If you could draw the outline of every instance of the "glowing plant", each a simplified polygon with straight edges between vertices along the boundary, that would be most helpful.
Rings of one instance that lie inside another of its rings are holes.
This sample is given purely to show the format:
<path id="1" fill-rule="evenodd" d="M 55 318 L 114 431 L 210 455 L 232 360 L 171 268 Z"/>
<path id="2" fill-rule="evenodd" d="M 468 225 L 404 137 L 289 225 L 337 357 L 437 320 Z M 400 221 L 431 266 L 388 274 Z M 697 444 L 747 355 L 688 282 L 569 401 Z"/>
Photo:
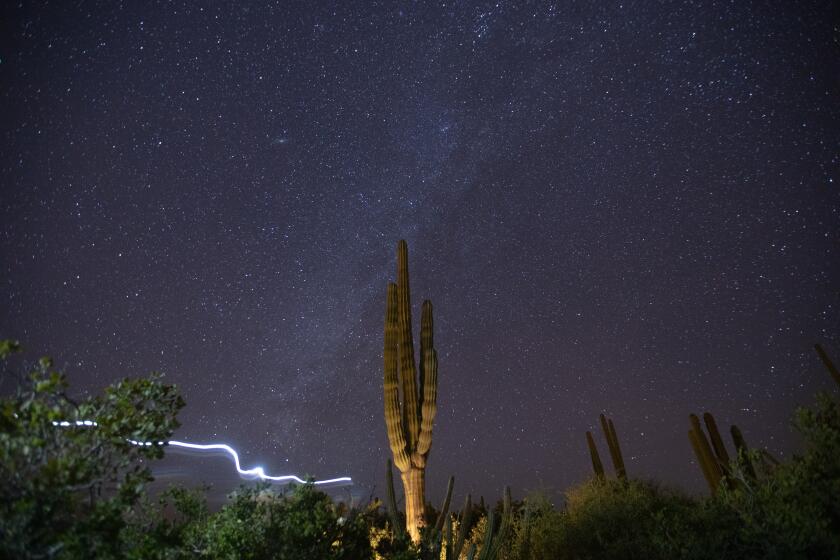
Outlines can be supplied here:
<path id="1" fill-rule="evenodd" d="M 406 528 L 413 542 L 419 543 L 423 525 L 425 470 L 432 439 L 433 422 L 436 412 L 437 374 L 437 356 L 433 344 L 432 303 L 426 299 L 422 306 L 420 346 L 419 379 L 418 384 L 414 353 L 407 259 L 407 246 L 405 240 L 399 240 L 397 255 L 398 259 L 397 282 L 388 284 L 384 340 L 384 410 L 388 437 L 395 464 L 401 473 L 406 503 Z"/>

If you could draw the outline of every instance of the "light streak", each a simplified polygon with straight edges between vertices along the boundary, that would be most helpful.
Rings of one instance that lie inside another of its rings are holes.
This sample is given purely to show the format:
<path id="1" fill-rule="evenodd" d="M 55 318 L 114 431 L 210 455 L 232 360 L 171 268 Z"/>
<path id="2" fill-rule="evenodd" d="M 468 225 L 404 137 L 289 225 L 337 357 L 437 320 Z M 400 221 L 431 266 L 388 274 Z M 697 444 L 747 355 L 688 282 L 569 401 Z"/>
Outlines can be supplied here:
<path id="1" fill-rule="evenodd" d="M 162 441 L 154 442 L 144 442 L 126 438 L 128 442 L 136 446 L 149 447 L 153 445 L 163 446 L 163 445 L 203 451 L 223 450 L 234 460 L 235 467 L 240 476 L 258 478 L 263 481 L 280 482 L 288 481 L 303 484 L 308 482 L 295 475 L 286 475 L 274 476 L 266 474 L 263 468 L 259 466 L 249 469 L 242 469 L 239 456 L 235 449 L 226 444 L 197 444 L 173 440 L 166 442 Z M 60 427 L 97 427 L 98 425 L 95 421 L 85 420 L 75 421 L 53 421 L 52 425 Z M 338 477 L 336 478 L 314 481 L 313 485 L 322 485 L 340 483 L 352 483 L 352 477 Z"/>

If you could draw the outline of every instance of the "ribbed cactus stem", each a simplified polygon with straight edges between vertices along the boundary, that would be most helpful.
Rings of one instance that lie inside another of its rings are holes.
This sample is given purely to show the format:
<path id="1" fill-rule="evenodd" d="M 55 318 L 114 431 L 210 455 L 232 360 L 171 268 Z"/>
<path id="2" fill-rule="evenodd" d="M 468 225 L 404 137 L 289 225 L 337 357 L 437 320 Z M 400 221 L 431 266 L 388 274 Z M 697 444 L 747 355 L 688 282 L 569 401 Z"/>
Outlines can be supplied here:
<path id="1" fill-rule="evenodd" d="M 443 529 L 445 520 L 447 519 L 454 485 L 454 476 L 451 476 L 448 482 L 447 488 L 444 501 L 434 528 L 435 532 L 440 533 Z"/>
<path id="2" fill-rule="evenodd" d="M 393 475 L 390 458 L 387 462 L 386 477 L 387 505 L 388 512 L 394 533 L 398 536 L 402 534 L 404 529 L 400 521 L 398 511 L 394 486 Z"/>
<path id="3" fill-rule="evenodd" d="M 451 541 L 447 541 L 447 560 L 460 558 L 462 549 L 467 537 L 467 533 L 469 529 L 471 518 L 472 509 L 471 496 L 467 495 L 459 523 L 458 534 L 455 541 L 454 546 L 450 546 Z"/>
<path id="4" fill-rule="evenodd" d="M 710 469 L 706 458 L 704 455 L 700 445 L 698 437 L 694 429 L 688 431 L 688 436 L 699 465 L 712 494 L 716 493 L 717 483 Z"/>
<path id="5" fill-rule="evenodd" d="M 713 416 L 711 413 L 707 412 L 703 415 L 704 420 L 711 442 L 715 454 L 725 473 L 728 469 L 728 466 L 730 462 L 730 458 L 724 444 Z"/>
<path id="6" fill-rule="evenodd" d="M 589 450 L 594 472 L 597 478 L 604 479 L 605 477 L 604 469 L 593 437 L 591 432 L 587 431 L 586 434 L 587 443 Z"/>
<path id="7" fill-rule="evenodd" d="M 719 462 L 712 450 L 711 446 L 702 429 L 699 419 L 695 414 L 690 414 L 690 420 L 696 439 L 696 443 L 701 454 L 703 460 L 707 466 L 712 482 L 713 493 L 717 488 L 723 475 Z"/>
<path id="8" fill-rule="evenodd" d="M 479 556 L 479 560 L 493 560 L 497 558 L 509 531 L 511 522 L 511 500 L 509 487 L 506 487 L 504 493 L 502 517 L 498 532 L 494 531 L 495 516 L 492 510 L 489 512 L 485 529 L 484 541 Z"/>
<path id="9" fill-rule="evenodd" d="M 399 375 L 402 381 L 403 397 L 403 417 L 407 434 L 407 442 L 411 449 L 415 449 L 420 429 L 420 425 L 415 359 L 412 331 L 412 325 L 407 255 L 407 246 L 405 240 L 400 240 L 398 248 L 397 297 L 397 303 Z"/>
<path id="10" fill-rule="evenodd" d="M 617 478 L 622 479 L 626 479 L 626 470 L 625 465 L 620 447 L 619 442 L 613 421 L 609 418 L 608 425 L 616 455 L 614 459 L 614 462 Z"/>
<path id="11" fill-rule="evenodd" d="M 436 351 L 433 346 L 433 310 L 431 302 L 427 300 L 422 305 L 421 326 L 421 360 L 420 377 L 423 399 L 421 409 L 421 424 L 416 453 L 417 457 L 412 460 L 419 466 L 425 466 L 426 457 L 431 447 L 433 424 L 436 413 L 437 381 L 438 368 Z"/>
<path id="12" fill-rule="evenodd" d="M 840 384 L 840 372 L 833 362 L 829 357 L 820 344 L 815 344 L 814 347 L 820 358 L 823 363 L 828 370 L 832 377 L 839 386 Z"/>
<path id="13" fill-rule="evenodd" d="M 388 438 L 395 464 L 401 472 L 411 468 L 400 404 L 400 395 L 397 362 L 397 285 L 389 284 L 387 290 L 387 301 L 385 322 L 384 345 L 384 411 Z"/>
<path id="14" fill-rule="evenodd" d="M 742 467 L 749 478 L 754 479 L 756 478 L 756 473 L 749 455 L 749 449 L 742 434 L 742 433 L 737 425 L 732 425 L 730 429 L 731 436 L 738 454 L 739 463 Z"/>
<path id="15" fill-rule="evenodd" d="M 411 467 L 408 471 L 400 473 L 404 489 L 406 514 L 406 529 L 414 542 L 420 542 L 421 530 L 425 525 L 424 515 L 425 507 L 425 470 Z"/>
<path id="16" fill-rule="evenodd" d="M 613 465 L 617 478 L 622 479 L 626 479 L 626 471 L 617 436 L 614 425 L 611 420 L 607 419 L 603 413 L 599 417 L 603 432 L 604 432 Z"/>
<path id="17" fill-rule="evenodd" d="M 424 495 L 425 468 L 432 441 L 433 420 L 436 414 L 437 380 L 437 356 L 433 341 L 433 319 L 431 302 L 425 301 L 422 307 L 419 367 L 415 364 L 409 282 L 407 245 L 402 239 L 397 246 L 397 283 L 388 285 L 384 343 L 384 393 L 386 426 L 395 464 L 401 473 L 405 493 L 406 511 L 406 527 L 413 541 L 419 544 L 425 506 Z"/>

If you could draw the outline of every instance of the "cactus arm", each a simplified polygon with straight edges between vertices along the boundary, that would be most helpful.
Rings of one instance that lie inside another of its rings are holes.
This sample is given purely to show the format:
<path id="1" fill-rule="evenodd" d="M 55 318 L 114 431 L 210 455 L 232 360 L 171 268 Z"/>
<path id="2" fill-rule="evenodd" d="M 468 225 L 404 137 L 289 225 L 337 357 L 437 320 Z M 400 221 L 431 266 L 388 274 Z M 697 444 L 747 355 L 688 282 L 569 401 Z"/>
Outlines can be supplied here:
<path id="1" fill-rule="evenodd" d="M 434 348 L 433 339 L 432 303 L 428 300 L 424 300 L 421 309 L 421 321 L 420 352 L 418 385 L 419 391 L 418 398 L 419 400 L 418 405 L 422 413 L 423 404 L 425 400 L 424 390 L 425 384 L 425 380 L 428 370 L 425 363 L 425 357 L 428 350 Z"/>
<path id="2" fill-rule="evenodd" d="M 416 377 L 417 373 L 414 358 L 414 350 L 412 332 L 409 282 L 407 258 L 407 243 L 401 239 L 398 244 L 397 302 L 399 376 L 402 382 L 403 396 L 403 418 L 407 442 L 410 450 L 415 450 L 420 430 L 420 426 Z"/>
<path id="3" fill-rule="evenodd" d="M 432 438 L 433 424 L 436 413 L 437 381 L 437 374 L 438 370 L 436 349 L 432 348 L 427 348 L 423 360 L 425 365 L 426 375 L 423 387 L 424 399 L 423 399 L 421 428 L 419 436 L 415 455 L 420 456 L 414 458 L 417 463 L 421 465 L 425 465 L 425 457 L 429 451 L 432 443 Z"/>
<path id="4" fill-rule="evenodd" d="M 722 465 L 728 466 L 730 462 L 730 458 L 725 447 L 712 413 L 706 412 L 703 417 L 707 430 L 709 434 L 714 451 L 718 459 Z"/>
<path id="5" fill-rule="evenodd" d="M 732 425 L 730 429 L 731 436 L 734 444 L 739 453 L 744 452 L 748 452 L 749 449 L 741 432 L 737 425 Z"/>
<path id="6" fill-rule="evenodd" d="M 603 413 L 599 417 L 601 425 L 608 443 L 608 447 L 617 478 L 622 479 L 626 478 L 626 471 L 624 465 L 623 459 L 617 439 L 614 426 L 611 420 L 608 421 Z"/>
<path id="7" fill-rule="evenodd" d="M 437 533 L 440 533 L 443 529 L 444 523 L 448 516 L 451 499 L 454 483 L 454 476 L 451 476 L 448 482 L 447 489 L 444 502 L 433 530 Z"/>
<path id="8" fill-rule="evenodd" d="M 823 363 L 828 370 L 832 377 L 839 386 L 840 384 L 840 372 L 833 362 L 829 357 L 820 344 L 815 344 L 814 347 L 820 358 Z"/>
<path id="9" fill-rule="evenodd" d="M 693 429 L 688 432 L 689 439 L 702 472 L 711 492 L 714 494 L 716 490 L 716 485 L 700 446 L 697 435 Z"/>
<path id="10" fill-rule="evenodd" d="M 490 552 L 489 560 L 497 558 L 506 539 L 511 525 L 511 502 L 510 487 L 505 487 L 504 496 L 502 517 L 499 530 L 494 538 Z"/>
<path id="11" fill-rule="evenodd" d="M 489 560 L 493 537 L 493 532 L 495 521 L 494 511 L 490 510 L 487 515 L 486 520 L 484 539 L 478 556 L 478 560 Z"/>
<path id="12" fill-rule="evenodd" d="M 586 435 L 587 442 L 593 467 L 596 477 L 603 479 L 605 476 L 603 465 L 600 458 L 592 433 L 587 430 Z"/>
<path id="13" fill-rule="evenodd" d="M 626 479 L 626 470 L 625 465 L 613 421 L 609 418 L 608 425 L 610 432 L 610 436 L 612 440 L 615 451 L 615 457 L 614 459 L 616 467 L 616 476 L 620 479 Z"/>
<path id="14" fill-rule="evenodd" d="M 753 480 L 756 480 L 756 473 L 749 455 L 749 449 L 741 432 L 737 425 L 732 425 L 730 429 L 731 436 L 737 451 L 739 463 L 741 464 L 747 476 Z"/>
<path id="15" fill-rule="evenodd" d="M 384 341 L 384 411 L 389 442 L 396 466 L 404 473 L 410 466 L 410 459 L 407 452 L 399 399 L 399 387 L 397 371 L 397 286 L 391 283 L 387 289 L 387 298 Z"/>
<path id="16" fill-rule="evenodd" d="M 615 469 L 616 466 L 615 452 L 612 439 L 607 420 L 604 414 L 600 414 L 599 418 L 603 432 L 607 441 L 608 449 L 611 458 Z"/>
<path id="17" fill-rule="evenodd" d="M 395 493 L 392 468 L 391 467 L 391 461 L 389 458 L 387 462 L 386 477 L 387 500 L 388 508 L 388 513 L 391 520 L 392 528 L 396 536 L 401 537 L 404 531 L 403 525 L 399 519 Z"/>
<path id="18" fill-rule="evenodd" d="M 713 452 L 708 440 L 702 430 L 699 419 L 696 415 L 691 414 L 690 419 L 697 444 L 702 456 L 706 463 L 713 483 L 715 491 L 719 484 L 723 474 L 719 463 Z"/>
<path id="19" fill-rule="evenodd" d="M 443 541 L 443 551 L 447 560 L 453 558 L 452 537 L 452 523 L 454 523 L 450 520 L 444 524 Z"/>
<path id="20" fill-rule="evenodd" d="M 472 509 L 471 496 L 468 494 L 463 508 L 459 525 L 458 535 L 453 549 L 452 550 L 452 556 L 447 556 L 447 560 L 450 558 L 456 559 L 460 558 L 463 547 L 467 537 L 468 526 L 471 520 Z"/>

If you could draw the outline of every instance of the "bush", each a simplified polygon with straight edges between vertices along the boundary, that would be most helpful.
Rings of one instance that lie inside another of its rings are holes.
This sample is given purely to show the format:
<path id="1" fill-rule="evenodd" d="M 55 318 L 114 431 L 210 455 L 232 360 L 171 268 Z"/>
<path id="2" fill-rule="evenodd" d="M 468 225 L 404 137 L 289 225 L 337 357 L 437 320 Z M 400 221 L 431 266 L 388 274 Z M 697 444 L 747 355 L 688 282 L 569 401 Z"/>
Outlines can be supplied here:
<path id="1" fill-rule="evenodd" d="M 208 521 L 201 537 L 203 542 L 193 542 L 193 550 L 200 550 L 202 556 L 213 558 L 300 560 L 315 558 L 327 560 L 355 559 L 364 560 L 372 557 L 368 533 L 368 522 L 363 512 L 350 511 L 344 516 L 340 515 L 337 507 L 327 495 L 314 489 L 312 483 L 296 487 L 289 495 L 276 495 L 263 485 L 248 489 L 244 488 L 226 505 Z"/>
<path id="2" fill-rule="evenodd" d="M 184 403 L 174 387 L 162 384 L 157 377 L 122 381 L 107 388 L 103 395 L 76 402 L 66 395 L 68 385 L 64 375 L 54 370 L 50 359 L 42 358 L 27 377 L 19 379 L 14 395 L 0 399 L 0 556 L 20 559 L 49 557 L 120 558 L 119 534 L 125 525 L 123 517 L 138 501 L 151 475 L 141 461 L 163 456 L 163 446 L 135 446 L 126 439 L 155 442 L 167 440 L 178 424 L 175 416 Z M 16 343 L 1 341 L 0 360 L 19 350 Z M 97 426 L 76 426 L 75 421 L 96 420 Z M 71 422 L 71 427 L 56 426 L 61 422 Z M 13 375 L 4 369 L 3 375 Z"/>
<path id="3" fill-rule="evenodd" d="M 682 519 L 696 505 L 691 499 L 674 491 L 664 490 L 652 483 L 633 480 L 608 480 L 594 479 L 567 492 L 567 509 L 560 517 L 558 558 L 588 558 L 611 559 L 638 558 L 654 559 L 659 558 L 673 558 L 673 539 L 678 538 L 662 526 L 675 519 Z"/>
<path id="4" fill-rule="evenodd" d="M 503 558 L 530 560 L 545 558 L 555 558 L 559 557 L 562 545 L 562 514 L 554 509 L 547 497 L 542 494 L 535 493 L 528 496 L 518 514 L 514 519 L 511 537 L 503 552 Z"/>
<path id="5" fill-rule="evenodd" d="M 777 466 L 770 465 L 765 475 L 753 481 L 735 466 L 735 471 L 738 484 L 732 489 L 723 489 L 716 500 L 737 517 L 742 558 L 812 559 L 840 557 L 840 440 L 840 402 L 826 395 L 819 395 L 816 409 L 804 408 L 797 411 L 793 426 L 803 435 L 806 445 L 804 454 Z M 758 454 L 754 454 L 753 461 L 759 460 Z"/>

